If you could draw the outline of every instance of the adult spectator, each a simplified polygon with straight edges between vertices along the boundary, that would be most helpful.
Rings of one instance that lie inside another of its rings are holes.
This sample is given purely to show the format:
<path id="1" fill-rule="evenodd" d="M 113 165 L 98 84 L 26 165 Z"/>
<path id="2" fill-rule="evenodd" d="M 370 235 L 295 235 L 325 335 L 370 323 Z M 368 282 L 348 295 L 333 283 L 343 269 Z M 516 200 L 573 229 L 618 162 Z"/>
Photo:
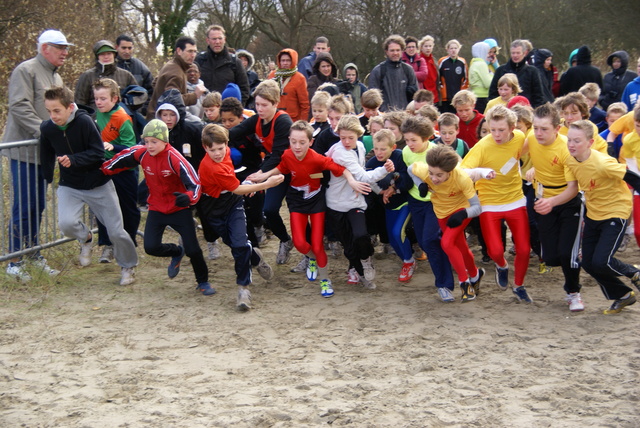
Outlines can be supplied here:
<path id="1" fill-rule="evenodd" d="M 627 85 L 624 90 L 622 96 L 621 101 L 627 105 L 628 111 L 632 111 L 635 107 L 640 97 L 640 57 L 637 62 L 637 68 L 638 76 Z"/>
<path id="2" fill-rule="evenodd" d="M 439 102 L 439 96 L 438 83 L 439 79 L 438 72 L 438 68 L 435 60 L 432 54 L 435 43 L 433 36 L 427 35 L 420 40 L 418 47 L 420 51 L 420 54 L 425 61 L 427 65 L 428 70 L 426 79 L 423 81 L 424 89 L 426 89 L 433 93 L 434 98 L 433 103 L 435 104 Z"/>
<path id="3" fill-rule="evenodd" d="M 253 93 L 256 88 L 261 81 L 256 71 L 253 70 L 253 66 L 255 65 L 255 59 L 253 55 L 249 51 L 242 49 L 236 50 L 236 54 L 240 59 L 246 71 L 249 87 L 250 94 L 249 99 L 245 106 L 250 109 L 254 109 L 255 105 L 254 104 Z"/>
<path id="4" fill-rule="evenodd" d="M 36 56 L 21 63 L 11 73 L 8 89 L 8 112 L 5 130 L 2 141 L 6 143 L 40 138 L 40 123 L 50 118 L 44 104 L 44 93 L 46 89 L 56 86 L 62 86 L 63 82 L 57 71 L 64 63 L 69 52 L 69 47 L 73 46 L 59 30 L 46 30 L 39 36 Z M 2 152 L 10 158 L 13 192 L 13 203 L 9 235 L 9 252 L 15 252 L 38 245 L 38 236 L 40 221 L 46 202 L 46 184 L 39 171 L 39 158 L 35 145 Z M 7 268 L 7 274 L 25 280 L 31 279 L 20 257 L 11 260 Z M 46 273 L 53 274 L 59 273 L 48 267 L 45 259 L 37 253 L 32 258 Z"/>
<path id="5" fill-rule="evenodd" d="M 591 64 L 591 52 L 588 46 L 584 45 L 579 48 L 575 57 L 576 65 L 568 69 L 560 78 L 560 96 L 565 95 L 571 92 L 576 92 L 585 84 L 590 82 L 597 83 L 601 90 L 603 85 L 602 75 L 599 69 Z"/>
<path id="6" fill-rule="evenodd" d="M 93 90 L 93 83 L 102 78 L 109 78 L 115 81 L 121 90 L 130 85 L 137 85 L 136 79 L 129 71 L 119 68 L 116 64 L 116 57 L 117 51 L 114 44 L 107 40 L 101 40 L 93 45 L 93 51 L 96 61 L 95 66 L 81 74 L 76 85 L 75 92 L 75 103 L 89 107 L 94 110 L 96 109 Z"/>
<path id="7" fill-rule="evenodd" d="M 133 57 L 134 46 L 133 39 L 127 35 L 122 34 L 116 38 L 116 51 L 117 49 L 116 64 L 118 67 L 128 71 L 133 75 L 136 80 L 138 85 L 146 89 L 149 97 L 151 97 L 153 90 L 153 77 L 148 67 L 140 60 Z"/>
<path id="8" fill-rule="evenodd" d="M 412 67 L 406 64 L 401 61 L 402 53 L 405 47 L 404 39 L 398 35 L 391 35 L 384 41 L 383 46 L 387 59 L 374 67 L 369 78 L 369 88 L 376 88 L 381 90 L 383 94 L 383 103 L 381 107 L 382 112 L 394 109 L 404 110 L 409 102 L 411 101 L 414 93 L 418 90 L 416 77 Z"/>
<path id="9" fill-rule="evenodd" d="M 329 42 L 327 38 L 323 36 L 321 36 L 316 39 L 313 51 L 299 61 L 298 67 L 298 71 L 308 80 L 313 74 L 313 66 L 315 62 L 317 55 L 322 52 L 330 52 Z"/>
<path id="10" fill-rule="evenodd" d="M 629 62 L 629 56 L 627 52 L 623 50 L 612 53 L 607 59 L 607 64 L 611 67 L 612 71 L 606 74 L 603 79 L 603 86 L 599 102 L 602 109 L 606 111 L 609 106 L 613 103 L 621 101 L 622 94 L 627 85 L 637 77 L 637 74 L 631 70 L 628 70 Z"/>
<path id="11" fill-rule="evenodd" d="M 418 87 L 418 89 L 424 89 L 424 82 L 428 74 L 428 70 L 426 61 L 420 54 L 418 50 L 418 41 L 415 37 L 409 36 L 404 40 L 406 45 L 402 57 L 402 61 L 410 65 L 413 69 L 416 76 Z"/>
<path id="12" fill-rule="evenodd" d="M 538 71 L 540 75 L 543 92 L 543 95 L 546 101 L 553 103 L 554 99 L 553 91 L 554 77 L 556 74 L 552 63 L 553 57 L 553 53 L 547 49 L 536 49 L 533 54 L 534 60 L 534 66 Z"/>
<path id="13" fill-rule="evenodd" d="M 208 46 L 206 51 L 200 52 L 194 61 L 200 66 L 201 78 L 209 91 L 223 92 L 228 83 L 234 83 L 239 86 L 242 94 L 242 102 L 246 105 L 250 95 L 250 87 L 246 72 L 240 58 L 234 54 L 230 53 L 226 45 L 226 37 L 224 27 L 217 25 L 213 25 L 208 28 L 206 33 Z"/>
<path id="14" fill-rule="evenodd" d="M 313 74 L 307 81 L 307 89 L 310 101 L 318 88 L 325 83 L 331 83 L 335 84 L 339 82 L 337 78 L 338 72 L 337 66 L 330 53 L 326 52 L 321 52 L 316 58 L 316 60 L 313 66 Z"/>
<path id="15" fill-rule="evenodd" d="M 489 91 L 489 100 L 499 96 L 498 89 L 498 81 L 505 73 L 514 73 L 518 78 L 519 85 L 522 90 L 521 95 L 527 98 L 534 108 L 545 103 L 542 89 L 542 85 L 539 72 L 535 67 L 531 66 L 526 63 L 526 56 L 528 43 L 518 38 L 511 43 L 510 52 L 510 60 L 505 64 L 499 67 L 496 71 L 492 80 Z"/>
<path id="16" fill-rule="evenodd" d="M 192 93 L 188 93 L 187 84 L 187 71 L 193 63 L 197 53 L 196 44 L 195 40 L 189 37 L 184 36 L 177 39 L 175 46 L 175 53 L 173 59 L 166 63 L 159 72 L 152 97 L 147 112 L 147 120 L 155 119 L 155 113 L 158 98 L 168 89 L 177 89 L 182 95 L 185 106 L 195 105 L 202 94 L 206 93 L 206 88 L 202 85 L 196 85 Z"/>
<path id="17" fill-rule="evenodd" d="M 283 110 L 291 117 L 292 121 L 303 120 L 307 120 L 309 116 L 310 104 L 307 88 L 307 82 L 303 75 L 297 71 L 298 54 L 295 50 L 287 48 L 280 51 L 276 57 L 277 69 L 269 74 L 268 78 L 273 79 L 277 82 L 280 88 L 280 100 L 277 106 L 279 110 Z"/>

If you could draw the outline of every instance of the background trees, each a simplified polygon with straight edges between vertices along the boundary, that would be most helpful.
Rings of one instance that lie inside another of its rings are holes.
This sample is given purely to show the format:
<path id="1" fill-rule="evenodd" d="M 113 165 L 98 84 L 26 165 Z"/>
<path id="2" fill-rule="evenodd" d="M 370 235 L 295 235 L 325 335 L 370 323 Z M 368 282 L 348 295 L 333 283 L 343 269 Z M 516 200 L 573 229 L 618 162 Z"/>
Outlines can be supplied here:
<path id="1" fill-rule="evenodd" d="M 200 49 L 206 49 L 204 30 L 213 22 L 225 26 L 229 47 L 248 48 L 263 65 L 285 46 L 296 49 L 302 57 L 309 52 L 316 37 L 322 35 L 329 37 L 333 55 L 339 65 L 354 61 L 360 68 L 362 77 L 376 64 L 385 58 L 380 43 L 391 33 L 421 37 L 430 33 L 436 40 L 435 56 L 444 55 L 444 45 L 450 38 L 457 38 L 463 45 L 461 55 L 469 59 L 471 44 L 489 37 L 496 38 L 503 48 L 499 59 L 503 64 L 508 58 L 509 42 L 516 38 L 529 38 L 536 47 L 548 48 L 554 52 L 554 63 L 562 70 L 571 51 L 585 43 L 592 47 L 594 63 L 606 71 L 605 59 L 613 50 L 626 49 L 634 60 L 640 53 L 640 40 L 636 26 L 640 19 L 640 7 L 637 0 L 456 0 L 277 0 L 102 0 L 51 2 L 44 0 L 5 0 L 0 16 L 0 106 L 6 105 L 6 87 L 10 73 L 17 63 L 34 55 L 37 36 L 45 28 L 60 28 L 76 46 L 72 50 L 67 63 L 61 70 L 64 81 L 72 87 L 80 73 L 90 67 L 94 61 L 91 48 L 97 39 L 114 39 L 121 33 L 131 34 L 136 41 L 136 55 L 145 61 L 155 74 L 171 54 L 172 43 L 182 32 L 194 36 Z M 0 107 L 0 127 L 4 128 L 4 107 Z"/>

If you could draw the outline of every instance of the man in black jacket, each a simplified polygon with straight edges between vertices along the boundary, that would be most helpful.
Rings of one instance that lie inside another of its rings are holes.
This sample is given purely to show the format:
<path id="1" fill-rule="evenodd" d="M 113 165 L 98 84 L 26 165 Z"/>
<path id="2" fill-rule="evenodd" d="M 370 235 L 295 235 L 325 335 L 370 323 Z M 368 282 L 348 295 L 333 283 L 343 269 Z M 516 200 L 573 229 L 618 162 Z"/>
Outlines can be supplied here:
<path id="1" fill-rule="evenodd" d="M 236 55 L 229 53 L 226 44 L 225 29 L 218 25 L 212 25 L 207 30 L 207 41 L 208 45 L 207 50 L 199 53 L 195 61 L 200 68 L 201 78 L 209 91 L 216 91 L 222 93 L 226 87 L 228 83 L 236 83 L 241 89 L 243 106 L 247 101 L 250 95 L 249 88 L 249 84 L 246 72 L 240 60 Z"/>
<path id="2" fill-rule="evenodd" d="M 519 85 L 522 90 L 521 95 L 527 98 L 534 108 L 539 106 L 545 103 L 540 75 L 536 68 L 527 64 L 526 60 L 527 54 L 527 41 L 518 39 L 512 42 L 510 50 L 511 59 L 505 64 L 501 66 L 496 70 L 489 89 L 489 100 L 498 97 L 498 81 L 505 73 L 514 73 L 518 78 Z"/>
<path id="3" fill-rule="evenodd" d="M 148 67 L 140 60 L 133 57 L 134 44 L 133 40 L 129 35 L 122 34 L 116 38 L 116 51 L 117 49 L 116 63 L 118 67 L 128 71 L 134 76 L 139 86 L 143 87 L 147 92 L 149 101 L 153 92 L 153 76 Z M 145 116 L 147 102 L 142 112 Z"/>

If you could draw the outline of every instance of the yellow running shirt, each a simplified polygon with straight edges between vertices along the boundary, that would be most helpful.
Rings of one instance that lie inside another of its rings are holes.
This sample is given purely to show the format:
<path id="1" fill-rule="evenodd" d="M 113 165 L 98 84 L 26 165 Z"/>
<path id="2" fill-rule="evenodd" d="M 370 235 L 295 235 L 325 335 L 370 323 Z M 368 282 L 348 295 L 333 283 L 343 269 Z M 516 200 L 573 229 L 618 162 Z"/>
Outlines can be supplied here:
<path id="1" fill-rule="evenodd" d="M 448 217 L 456 211 L 462 208 L 466 208 L 470 206 L 468 200 L 477 194 L 476 193 L 473 182 L 469 176 L 458 166 L 452 170 L 447 181 L 438 185 L 434 185 L 428 174 L 428 165 L 424 162 L 415 162 L 412 167 L 412 172 L 428 185 L 431 195 L 431 200 L 436 216 L 440 219 Z"/>
<path id="2" fill-rule="evenodd" d="M 497 144 L 490 134 L 482 138 L 469 152 L 462 162 L 460 166 L 467 169 L 480 168 L 492 168 L 496 173 L 496 177 L 491 180 L 480 180 L 475 183 L 481 205 L 506 205 L 521 200 L 524 196 L 522 190 L 522 181 L 519 170 L 519 163 L 525 139 L 524 134 L 518 130 L 514 130 L 512 139 L 502 144 Z"/>
<path id="3" fill-rule="evenodd" d="M 554 142 L 547 146 L 540 144 L 533 134 L 527 138 L 529 153 L 535 169 L 535 181 L 542 184 L 544 187 L 542 197 L 547 198 L 555 196 L 563 192 L 566 188 L 567 182 L 577 180 L 571 171 L 566 165 L 567 159 L 570 155 L 567 146 L 567 138 L 562 135 L 558 135 Z"/>
<path id="4" fill-rule="evenodd" d="M 626 165 L 618 163 L 616 159 L 591 149 L 591 153 L 588 159 L 583 162 L 578 162 L 572 155 L 567 158 L 567 165 L 578 180 L 579 188 L 584 191 L 586 202 L 586 214 L 588 218 L 597 221 L 605 220 L 611 218 L 620 218 L 627 219 L 631 213 L 632 203 L 632 194 L 623 178 L 626 172 Z"/>

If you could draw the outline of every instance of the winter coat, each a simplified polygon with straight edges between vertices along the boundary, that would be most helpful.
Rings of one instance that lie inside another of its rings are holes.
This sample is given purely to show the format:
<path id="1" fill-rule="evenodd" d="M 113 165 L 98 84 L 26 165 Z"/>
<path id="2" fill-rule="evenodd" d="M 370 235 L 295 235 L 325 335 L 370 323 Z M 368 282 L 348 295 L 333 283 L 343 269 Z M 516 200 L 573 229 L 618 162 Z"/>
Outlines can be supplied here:
<path id="1" fill-rule="evenodd" d="M 571 92 L 577 92 L 585 83 L 594 82 L 602 89 L 603 84 L 601 71 L 596 67 L 591 65 L 591 52 L 588 46 L 581 46 L 578 51 L 575 57 L 577 61 L 576 65 L 568 69 L 560 78 L 560 95 L 565 95 Z"/>
<path id="2" fill-rule="evenodd" d="M 318 87 L 327 82 L 334 83 L 338 83 L 338 68 L 330 53 L 326 52 L 322 52 L 317 55 L 312 70 L 312 74 L 307 81 L 307 88 L 310 101 L 318 88 Z M 324 61 L 331 64 L 331 74 L 327 77 L 321 74 L 319 70 L 320 63 Z"/>
<path id="3" fill-rule="evenodd" d="M 212 51 L 210 47 L 205 51 L 199 53 L 194 61 L 200 66 L 201 78 L 209 91 L 223 92 L 228 83 L 234 83 L 239 86 L 242 94 L 242 103 L 245 104 L 249 98 L 250 94 L 250 88 L 247 74 L 240 60 L 235 54 L 231 54 L 225 46 L 221 52 L 217 54 Z"/>
<path id="4" fill-rule="evenodd" d="M 278 109 L 283 110 L 288 114 L 294 122 L 298 120 L 307 120 L 309 116 L 310 106 L 310 99 L 307 90 L 307 82 L 303 75 L 297 71 L 291 76 L 284 79 L 280 92 L 281 94 Z M 298 55 L 296 51 L 292 49 L 283 49 L 278 53 L 276 61 L 279 68 L 281 55 L 286 53 L 290 56 L 292 61 L 291 68 L 296 68 L 298 63 Z M 268 79 L 276 79 L 276 70 L 270 72 Z"/>
<path id="5" fill-rule="evenodd" d="M 607 63 L 611 68 L 614 57 L 620 58 L 621 63 L 620 67 L 606 74 L 603 79 L 603 86 L 599 101 L 601 107 L 606 111 L 610 104 L 621 101 L 622 95 L 627 85 L 637 77 L 636 73 L 628 69 L 629 59 L 628 53 L 625 51 L 616 51 L 607 57 Z"/>
<path id="6" fill-rule="evenodd" d="M 490 84 L 493 76 L 486 61 L 487 56 L 490 49 L 489 44 L 482 42 L 472 45 L 472 52 L 473 58 L 469 66 L 469 89 L 475 94 L 477 98 L 487 98 Z"/>
<path id="7" fill-rule="evenodd" d="M 546 59 L 553 56 L 553 54 L 550 50 L 544 49 L 536 49 L 534 52 L 534 67 L 539 71 L 542 86 L 543 94 L 545 101 L 552 102 L 554 101 L 553 89 L 554 77 L 554 71 L 552 66 L 550 70 L 544 69 L 544 63 Z"/>
<path id="8" fill-rule="evenodd" d="M 21 63 L 12 71 L 9 82 L 8 91 L 8 113 L 2 142 L 12 142 L 40 138 L 40 126 L 43 121 L 49 119 L 49 115 L 44 105 L 44 92 L 49 88 L 55 86 L 63 86 L 63 82 L 55 67 L 41 54 L 37 54 L 37 56 Z M 41 161 L 36 155 L 36 146 L 19 148 L 3 151 L 3 155 L 7 155 L 12 159 L 37 164 Z"/>
<path id="9" fill-rule="evenodd" d="M 428 73 L 427 62 L 419 53 L 411 57 L 405 52 L 403 52 L 402 57 L 402 61 L 412 67 L 414 71 L 418 85 L 418 89 L 424 89 L 424 81 L 426 80 Z"/>
<path id="10" fill-rule="evenodd" d="M 413 96 L 418 89 L 416 77 L 412 67 L 400 61 L 396 62 L 388 59 L 376 66 L 371 72 L 369 78 L 369 89 L 376 88 L 381 90 L 383 94 L 383 103 L 380 109 L 386 111 L 393 109 L 405 109 L 408 103 L 412 100 Z"/>
<path id="11" fill-rule="evenodd" d="M 367 87 L 359 81 L 359 70 L 355 63 L 347 63 L 343 68 L 343 75 L 346 76 L 347 69 L 354 69 L 356 73 L 356 80 L 352 83 L 345 79 L 339 82 L 337 85 L 341 92 L 349 96 L 354 106 L 354 110 L 355 114 L 360 114 L 362 110 L 361 98 L 363 93 L 367 91 Z"/>
<path id="12" fill-rule="evenodd" d="M 156 81 L 152 97 L 147 110 L 147 120 L 155 118 L 155 112 L 158 104 L 158 98 L 166 91 L 170 89 L 177 89 L 182 96 L 184 105 L 193 105 L 197 103 L 197 97 L 195 93 L 188 93 L 187 84 L 187 77 L 186 72 L 189 68 L 190 64 L 186 63 L 180 56 L 176 54 L 173 59 L 168 62 L 163 66 L 158 75 Z"/>
<path id="13" fill-rule="evenodd" d="M 527 98 L 530 102 L 532 107 L 538 107 L 546 102 L 543 92 L 540 74 L 536 68 L 527 64 L 525 60 L 515 63 L 510 59 L 507 63 L 499 67 L 496 71 L 492 80 L 489 91 L 489 100 L 499 96 L 498 91 L 498 81 L 505 73 L 513 73 L 517 75 L 519 84 L 522 90 L 521 95 Z"/>

